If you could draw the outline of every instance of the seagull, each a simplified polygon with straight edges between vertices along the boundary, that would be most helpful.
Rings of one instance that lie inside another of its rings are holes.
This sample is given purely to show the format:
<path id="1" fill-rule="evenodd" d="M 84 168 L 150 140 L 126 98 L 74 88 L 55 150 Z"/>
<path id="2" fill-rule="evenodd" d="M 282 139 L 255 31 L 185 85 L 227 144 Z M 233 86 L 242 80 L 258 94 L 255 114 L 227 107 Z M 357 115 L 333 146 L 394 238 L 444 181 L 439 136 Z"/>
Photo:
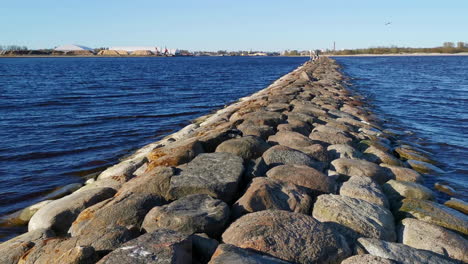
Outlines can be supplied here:
<path id="1" fill-rule="evenodd" d="M 390 25 L 392 22 L 386 22 L 385 25 L 386 26 Z"/>

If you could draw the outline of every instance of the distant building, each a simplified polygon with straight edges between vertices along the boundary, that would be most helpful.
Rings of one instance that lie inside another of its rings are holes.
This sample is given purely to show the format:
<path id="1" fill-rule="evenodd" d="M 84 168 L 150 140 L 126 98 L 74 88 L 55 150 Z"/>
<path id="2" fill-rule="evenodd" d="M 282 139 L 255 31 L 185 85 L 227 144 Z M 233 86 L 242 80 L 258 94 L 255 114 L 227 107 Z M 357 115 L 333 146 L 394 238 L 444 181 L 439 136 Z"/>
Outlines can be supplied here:
<path id="1" fill-rule="evenodd" d="M 85 46 L 73 44 L 69 44 L 65 45 L 59 46 L 54 49 L 56 51 L 61 51 L 65 52 L 72 51 L 93 51 L 93 49 Z"/>
<path id="2" fill-rule="evenodd" d="M 177 49 L 170 49 L 153 46 L 118 46 L 116 47 L 110 47 L 109 50 L 121 51 L 125 51 L 130 53 L 131 54 L 134 52 L 142 53 L 140 52 L 144 51 L 150 51 L 155 54 L 156 54 L 179 55 L 180 51 Z"/>

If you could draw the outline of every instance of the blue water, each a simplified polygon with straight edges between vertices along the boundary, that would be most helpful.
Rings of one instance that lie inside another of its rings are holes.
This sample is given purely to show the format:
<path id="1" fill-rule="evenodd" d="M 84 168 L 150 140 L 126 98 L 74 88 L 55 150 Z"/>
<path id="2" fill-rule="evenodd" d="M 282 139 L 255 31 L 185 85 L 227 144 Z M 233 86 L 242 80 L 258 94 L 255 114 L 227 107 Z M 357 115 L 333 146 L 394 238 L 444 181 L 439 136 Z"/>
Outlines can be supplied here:
<path id="1" fill-rule="evenodd" d="M 439 162 L 438 166 L 442 168 L 446 173 L 439 175 L 428 175 L 425 182 L 432 187 L 434 182 L 439 182 L 449 185 L 458 192 L 458 197 L 468 202 L 468 56 L 442 56 L 420 57 L 413 57 L 340 57 L 334 58 L 343 66 L 343 70 L 351 79 L 351 87 L 367 97 L 378 115 L 387 120 L 386 127 L 413 132 L 412 136 L 408 136 L 404 139 L 420 144 L 423 149 L 430 151 L 435 159 Z M 439 197 L 445 197 L 440 192 Z"/>
<path id="2" fill-rule="evenodd" d="M 305 62 L 308 58 L 250 57 L 178 57 L 170 58 L 0 58 L 0 216 L 17 210 L 39 201 L 44 193 L 59 186 L 84 181 L 84 176 L 117 162 L 119 158 L 130 152 L 188 124 L 190 120 L 208 113 L 242 97 L 264 88 L 272 82 Z"/>

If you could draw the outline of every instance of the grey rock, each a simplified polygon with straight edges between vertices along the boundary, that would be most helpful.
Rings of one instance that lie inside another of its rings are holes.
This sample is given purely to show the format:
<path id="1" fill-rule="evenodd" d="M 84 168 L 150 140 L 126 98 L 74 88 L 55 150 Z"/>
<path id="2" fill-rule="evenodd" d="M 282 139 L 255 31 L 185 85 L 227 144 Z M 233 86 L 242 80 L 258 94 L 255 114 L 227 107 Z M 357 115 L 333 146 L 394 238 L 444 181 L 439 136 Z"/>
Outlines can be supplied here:
<path id="1" fill-rule="evenodd" d="M 201 154 L 187 164 L 179 167 L 182 171 L 181 173 L 172 177 L 170 182 L 169 193 L 169 197 L 174 200 L 192 194 L 207 194 L 213 197 L 224 201 L 229 202 L 233 199 L 235 195 L 244 170 L 242 158 L 230 153 L 220 153 L 215 153 Z"/>
<path id="2" fill-rule="evenodd" d="M 253 178 L 265 176 L 267 171 L 269 170 L 268 166 L 265 162 L 261 156 L 260 158 L 259 158 L 255 160 L 249 160 L 245 162 L 245 166 L 244 179 L 245 182 L 250 182 Z"/>
<path id="3" fill-rule="evenodd" d="M 394 166 L 386 164 L 380 164 L 381 167 L 384 167 L 389 169 L 393 175 L 392 178 L 396 179 L 398 181 L 413 182 L 422 183 L 424 180 L 421 174 L 420 174 L 414 170 L 411 169 L 398 166 Z"/>
<path id="4" fill-rule="evenodd" d="M 258 137 L 252 136 L 246 136 L 246 137 L 231 139 L 223 142 L 216 148 L 216 152 L 226 152 L 234 154 L 246 160 L 249 159 L 255 159 L 260 157 L 270 146 L 262 139 Z"/>
<path id="5" fill-rule="evenodd" d="M 279 210 L 266 210 L 245 215 L 233 223 L 224 233 L 222 237 L 224 242 L 238 247 L 255 250 L 288 261 L 298 263 L 339 263 L 351 254 L 349 247 L 345 239 L 334 230 L 321 223 L 312 217 L 307 215 Z M 313 232 L 307 232 L 307 230 L 313 230 Z"/>
<path id="6" fill-rule="evenodd" d="M 210 264 L 272 264 L 284 264 L 291 263 L 267 255 L 263 255 L 257 252 L 251 250 L 245 249 L 240 248 L 233 245 L 227 244 L 220 244 L 216 250 L 213 257 L 209 263 Z"/>
<path id="7" fill-rule="evenodd" d="M 227 223 L 229 218 L 229 208 L 227 204 L 220 200 L 215 199 L 206 194 L 196 194 L 184 197 L 169 204 L 161 206 L 157 206 L 150 210 L 143 221 L 142 228 L 148 232 L 152 232 L 158 229 L 168 229 L 180 232 L 185 234 L 202 233 L 206 233 L 211 236 L 215 237 L 220 235 Z"/>
<path id="8" fill-rule="evenodd" d="M 308 155 L 300 151 L 296 150 L 283 146 L 278 145 L 271 148 L 264 153 L 262 157 L 267 165 L 271 167 L 288 164 L 292 165 L 292 164 L 309 166 L 310 167 L 321 167 L 318 162 Z"/>
<path id="9" fill-rule="evenodd" d="M 195 259 L 202 263 L 208 263 L 212 257 L 217 248 L 219 244 L 220 243 L 216 240 L 211 238 L 207 235 L 203 233 L 199 233 L 191 235 L 192 245 L 193 245 L 192 250 Z"/>
<path id="10" fill-rule="evenodd" d="M 341 174 L 352 177 L 355 176 L 363 176 L 372 178 L 375 181 L 380 184 L 382 184 L 389 180 L 391 176 L 390 176 L 388 171 L 381 167 L 373 163 L 367 161 L 361 160 L 341 158 L 333 161 L 331 163 L 335 171 Z"/>
<path id="11" fill-rule="evenodd" d="M 375 158 L 375 163 L 382 163 L 391 165 L 396 166 L 403 166 L 403 162 L 401 161 L 391 154 L 373 146 L 369 146 L 364 152 L 364 155 L 368 157 Z"/>
<path id="12" fill-rule="evenodd" d="M 323 142 L 327 144 L 333 145 L 334 144 L 351 144 L 353 139 L 349 137 L 342 133 L 330 133 L 320 132 L 316 131 L 318 132 L 312 132 L 309 136 L 309 138 L 315 141 L 318 141 Z"/>
<path id="13" fill-rule="evenodd" d="M 397 243 L 393 243 L 376 239 L 364 238 L 359 238 L 358 242 L 363 249 L 370 254 L 376 256 L 393 260 L 403 264 L 451 264 L 458 263 L 458 261 L 451 260 L 441 255 L 439 255 L 430 251 L 416 249 L 409 246 Z"/>
<path id="14" fill-rule="evenodd" d="M 52 229 L 59 234 L 66 234 L 71 224 L 82 211 L 90 206 L 109 198 L 115 194 L 115 190 L 110 188 L 95 188 L 87 191 L 77 192 L 47 204 L 34 214 L 30 221 L 29 220 L 28 230 L 31 231 L 39 229 Z"/>
<path id="15" fill-rule="evenodd" d="M 424 186 L 420 184 L 412 182 L 405 182 L 390 180 L 382 186 L 384 193 L 391 199 L 396 200 L 400 200 L 404 198 L 412 198 L 426 200 L 435 200 L 435 195 L 431 190 Z"/>
<path id="16" fill-rule="evenodd" d="M 167 263 L 176 264 L 191 263 L 192 259 L 192 243 L 190 237 L 171 230 L 159 229 L 157 231 L 143 235 L 127 242 L 120 247 L 113 251 L 98 262 L 100 264 L 113 264 L 117 263 L 122 264 L 134 264 Z"/>
<path id="17" fill-rule="evenodd" d="M 346 144 L 335 144 L 327 147 L 327 151 L 328 151 L 331 158 L 334 159 L 343 158 L 354 159 L 358 159 L 362 158 L 362 154 L 351 146 Z"/>
<path id="18" fill-rule="evenodd" d="M 384 207 L 362 200 L 339 195 L 326 194 L 318 197 L 313 209 L 313 217 L 322 222 L 329 222 L 336 223 L 352 230 L 361 236 L 382 239 L 388 241 L 395 241 L 396 239 L 394 221 L 392 213 Z M 350 236 L 353 236 L 351 232 Z"/>
<path id="19" fill-rule="evenodd" d="M 365 254 L 361 255 L 356 255 L 348 258 L 344 260 L 341 264 L 398 264 L 398 262 L 388 259 L 375 256 L 368 254 Z"/>
<path id="20" fill-rule="evenodd" d="M 340 189 L 340 195 L 346 196 L 348 197 L 360 199 L 388 208 L 389 206 L 388 200 L 379 185 L 374 182 L 371 178 L 355 176 L 356 177 L 351 177 L 348 181 L 344 183 Z"/>

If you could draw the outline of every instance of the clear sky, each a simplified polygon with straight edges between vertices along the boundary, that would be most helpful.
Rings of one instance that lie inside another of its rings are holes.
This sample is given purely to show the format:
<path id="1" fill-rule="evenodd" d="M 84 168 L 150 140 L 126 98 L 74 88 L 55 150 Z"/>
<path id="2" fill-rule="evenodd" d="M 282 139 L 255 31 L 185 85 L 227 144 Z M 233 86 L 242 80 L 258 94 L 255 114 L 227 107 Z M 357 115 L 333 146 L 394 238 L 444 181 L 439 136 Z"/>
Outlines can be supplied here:
<path id="1" fill-rule="evenodd" d="M 14 44 L 27 46 L 31 48 L 51 48 L 63 44 L 80 44 L 95 48 L 100 47 L 137 45 L 164 46 L 172 48 L 195 50 L 262 50 L 275 51 L 290 49 L 332 48 L 335 40 L 337 49 L 350 48 L 361 48 L 392 45 L 418 47 L 432 47 L 441 45 L 445 41 L 468 41 L 468 0 L 437 1 L 433 0 L 340 0 L 317 1 L 287 0 L 231 0 L 170 0 L 164 1 L 150 0 L 0 0 L 0 45 Z"/>

